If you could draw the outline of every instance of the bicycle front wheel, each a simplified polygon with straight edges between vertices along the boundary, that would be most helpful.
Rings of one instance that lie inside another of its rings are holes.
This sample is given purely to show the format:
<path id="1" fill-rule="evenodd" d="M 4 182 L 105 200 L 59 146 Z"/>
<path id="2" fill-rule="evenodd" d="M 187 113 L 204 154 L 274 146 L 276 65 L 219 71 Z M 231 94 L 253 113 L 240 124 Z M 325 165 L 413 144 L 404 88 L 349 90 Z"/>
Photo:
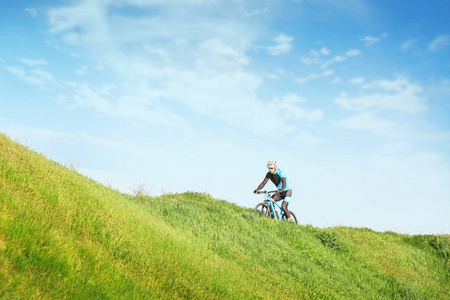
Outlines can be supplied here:
<path id="1" fill-rule="evenodd" d="M 292 211 L 288 211 L 290 212 L 291 220 L 293 222 L 295 222 L 295 224 L 299 224 L 298 223 L 297 219 L 295 215 Z M 283 212 L 282 219 L 282 220 L 286 220 L 286 216 Z"/>
<path id="2" fill-rule="evenodd" d="M 254 214 L 258 216 L 262 216 L 264 217 L 268 216 L 269 209 L 267 204 L 265 203 L 259 203 L 254 209 Z"/>

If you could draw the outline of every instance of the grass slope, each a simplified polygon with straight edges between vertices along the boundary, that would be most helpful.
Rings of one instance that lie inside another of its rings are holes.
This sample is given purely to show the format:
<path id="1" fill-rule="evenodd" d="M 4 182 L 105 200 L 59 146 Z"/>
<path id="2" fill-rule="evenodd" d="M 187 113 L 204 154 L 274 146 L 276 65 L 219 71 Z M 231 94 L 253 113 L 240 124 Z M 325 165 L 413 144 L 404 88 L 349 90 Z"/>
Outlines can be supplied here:
<path id="1" fill-rule="evenodd" d="M 392 233 L 381 233 L 366 229 L 340 227 L 325 229 L 296 225 L 253 216 L 251 210 L 198 193 L 168 194 L 158 197 L 150 197 L 142 193 L 132 196 L 119 193 L 54 162 L 0 134 L 0 299 L 159 299 L 163 298 L 236 299 L 450 299 L 450 237 L 446 235 L 409 236 Z"/>

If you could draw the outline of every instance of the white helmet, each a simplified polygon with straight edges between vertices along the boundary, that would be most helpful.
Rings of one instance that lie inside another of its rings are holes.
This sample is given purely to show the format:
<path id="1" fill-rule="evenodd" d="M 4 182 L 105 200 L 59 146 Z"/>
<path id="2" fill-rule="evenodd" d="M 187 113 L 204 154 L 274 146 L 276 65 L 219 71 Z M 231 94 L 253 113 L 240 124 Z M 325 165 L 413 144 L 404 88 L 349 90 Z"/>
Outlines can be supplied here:
<path id="1" fill-rule="evenodd" d="M 267 164 L 267 166 L 269 169 L 272 168 L 277 167 L 277 161 L 275 160 L 270 160 Z"/>

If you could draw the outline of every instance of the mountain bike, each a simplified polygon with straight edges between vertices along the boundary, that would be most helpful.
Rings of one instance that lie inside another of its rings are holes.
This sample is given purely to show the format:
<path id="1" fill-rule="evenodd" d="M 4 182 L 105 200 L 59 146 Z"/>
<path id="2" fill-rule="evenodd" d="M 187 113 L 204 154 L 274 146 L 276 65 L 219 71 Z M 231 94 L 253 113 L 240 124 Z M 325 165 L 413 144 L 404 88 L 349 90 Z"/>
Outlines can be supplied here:
<path id="1" fill-rule="evenodd" d="M 257 215 L 266 217 L 275 218 L 279 220 L 287 220 L 286 215 L 284 211 L 281 206 L 272 199 L 272 195 L 278 192 L 276 191 L 267 191 L 263 190 L 256 193 L 261 194 L 265 194 L 265 198 L 264 202 L 259 203 L 254 209 L 254 214 Z M 289 210 L 291 217 L 291 221 L 295 222 L 295 224 L 298 224 L 297 218 L 293 212 Z"/>

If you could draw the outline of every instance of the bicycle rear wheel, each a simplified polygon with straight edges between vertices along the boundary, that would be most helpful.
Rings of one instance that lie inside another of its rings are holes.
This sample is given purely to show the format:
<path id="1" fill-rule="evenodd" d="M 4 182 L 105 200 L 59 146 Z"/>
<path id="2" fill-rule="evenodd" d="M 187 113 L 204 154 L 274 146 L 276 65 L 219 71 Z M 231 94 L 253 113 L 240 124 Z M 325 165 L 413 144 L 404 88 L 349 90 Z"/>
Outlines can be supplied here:
<path id="1" fill-rule="evenodd" d="M 267 204 L 265 203 L 259 203 L 254 209 L 254 213 L 255 215 L 267 217 L 269 214 L 269 209 Z"/>
<path id="2" fill-rule="evenodd" d="M 295 215 L 292 211 L 288 211 L 290 212 L 291 220 L 292 221 L 296 223 L 294 224 L 298 224 L 298 223 L 297 219 Z M 282 220 L 286 220 L 286 216 L 283 212 L 282 219 Z"/>

